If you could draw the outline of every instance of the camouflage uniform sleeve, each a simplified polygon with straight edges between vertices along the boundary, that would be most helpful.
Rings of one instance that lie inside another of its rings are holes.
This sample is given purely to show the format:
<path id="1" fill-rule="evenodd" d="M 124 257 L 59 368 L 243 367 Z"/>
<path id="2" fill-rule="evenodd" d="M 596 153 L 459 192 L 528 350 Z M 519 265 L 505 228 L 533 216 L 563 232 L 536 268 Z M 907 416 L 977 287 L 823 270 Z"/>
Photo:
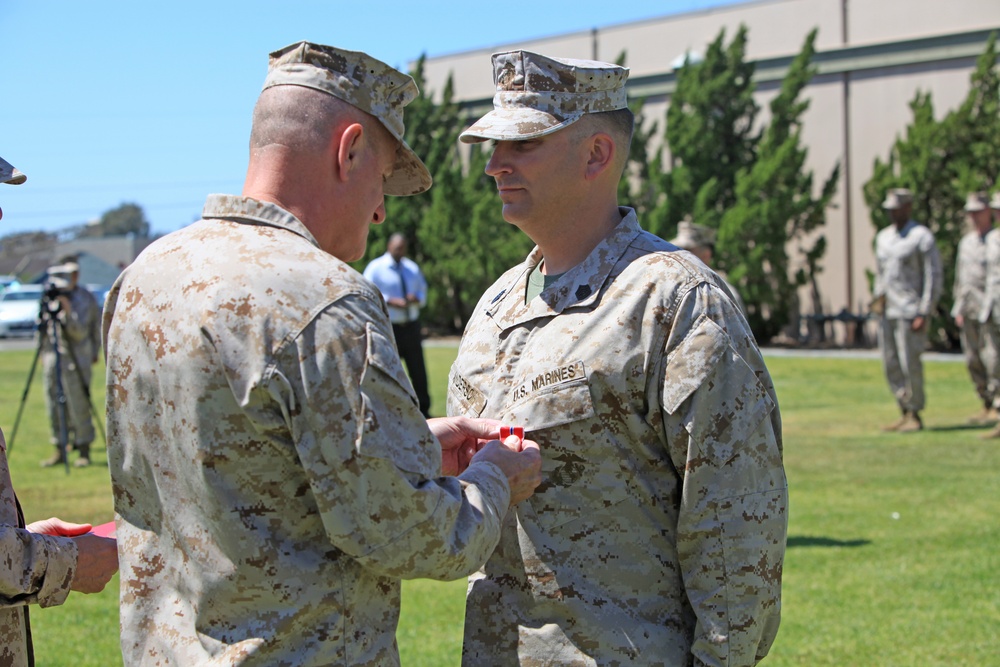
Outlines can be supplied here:
<path id="1" fill-rule="evenodd" d="M 954 300 L 952 309 L 949 313 L 953 319 L 962 314 L 964 308 L 967 300 L 967 291 L 965 288 L 966 282 L 963 267 L 965 266 L 964 257 L 967 247 L 966 238 L 968 237 L 963 236 L 957 247 L 954 277 L 952 292 Z"/>
<path id="2" fill-rule="evenodd" d="M 873 281 L 872 292 L 872 297 L 879 297 L 886 295 L 886 287 L 885 282 L 886 280 L 883 253 L 880 242 L 880 235 L 876 233 L 875 242 L 875 252 L 876 268 Z"/>
<path id="3" fill-rule="evenodd" d="M 509 486 L 500 468 L 491 463 L 477 463 L 459 478 L 441 477 L 441 446 L 429 430 L 399 360 L 386 315 L 372 299 L 354 296 L 345 298 L 319 315 L 289 350 L 284 363 L 287 375 L 275 374 L 268 390 L 287 406 L 294 442 L 316 499 L 329 538 L 336 547 L 374 572 L 400 578 L 456 579 L 472 573 L 484 563 L 498 542 L 501 521 L 509 503 Z"/>
<path id="4" fill-rule="evenodd" d="M 0 525 L 0 561 L 3 565 L 0 569 L 0 606 L 17 606 L 36 603 L 43 607 L 61 605 L 67 598 L 76 569 L 78 550 L 71 538 L 37 534 L 9 525 Z"/>
<path id="5" fill-rule="evenodd" d="M 780 585 L 787 526 L 787 488 L 782 463 L 780 423 L 773 387 L 753 339 L 735 313 L 733 305 L 715 287 L 702 283 L 683 297 L 666 342 L 662 374 L 661 406 L 664 416 L 669 456 L 683 480 L 677 531 L 677 548 L 685 590 L 697 619 L 692 651 L 695 665 L 753 665 L 767 654 L 776 634 L 780 617 Z"/>
<path id="6" fill-rule="evenodd" d="M 926 239 L 922 239 L 921 248 L 924 262 L 923 273 L 925 282 L 919 308 L 920 315 L 933 316 L 935 308 L 942 292 L 943 278 L 942 264 L 939 251 L 932 235 L 928 230 Z"/>

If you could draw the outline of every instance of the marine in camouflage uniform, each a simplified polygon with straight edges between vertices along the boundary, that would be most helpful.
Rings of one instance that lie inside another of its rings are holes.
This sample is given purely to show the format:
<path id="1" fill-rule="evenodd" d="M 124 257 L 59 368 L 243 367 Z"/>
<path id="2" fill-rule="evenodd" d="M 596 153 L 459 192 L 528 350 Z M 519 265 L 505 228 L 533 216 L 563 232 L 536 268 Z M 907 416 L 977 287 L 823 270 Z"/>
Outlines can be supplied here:
<path id="1" fill-rule="evenodd" d="M 689 251 L 714 271 L 713 265 L 715 240 L 716 231 L 708 226 L 694 223 L 690 218 L 686 218 L 679 223 L 677 236 L 669 242 L 678 247 Z M 724 273 L 716 271 L 726 286 L 734 302 L 745 317 L 747 313 L 745 305 L 738 291 L 729 281 Z"/>
<path id="2" fill-rule="evenodd" d="M 993 397 L 993 412 L 1000 412 L 1000 233 L 992 232 L 986 236 L 986 271 L 984 295 L 979 320 L 984 326 L 987 340 L 993 354 L 986 356 L 987 393 Z M 994 222 L 1000 220 L 1000 191 L 993 195 L 989 203 Z M 982 437 L 987 439 L 1000 438 L 1000 423 Z"/>
<path id="3" fill-rule="evenodd" d="M 34 664 L 27 605 L 34 604 L 45 607 L 63 604 L 69 594 L 77 565 L 78 550 L 74 540 L 67 537 L 39 534 L 26 530 L 23 516 L 12 486 L 3 436 L 0 432 L 0 561 L 3 565 L 0 569 L 0 664 L 4 667 L 22 667 Z"/>
<path id="4" fill-rule="evenodd" d="M 152 244 L 123 272 L 109 294 L 104 320 L 108 374 L 108 445 L 121 556 L 121 645 L 126 665 L 397 665 L 395 637 L 402 578 L 454 579 L 476 570 L 494 548 L 513 492 L 502 466 L 476 456 L 461 477 L 442 477 L 442 447 L 423 418 L 398 357 L 382 296 L 372 284 L 329 251 L 346 238 L 356 243 L 342 252 L 356 260 L 363 252 L 368 225 L 384 218 L 383 194 L 417 193 L 430 187 L 430 174 L 401 139 L 403 107 L 417 94 L 413 80 L 364 54 L 303 42 L 272 53 L 269 74 L 255 113 L 246 193 L 262 192 L 306 213 L 300 218 L 275 203 L 248 196 L 211 195 L 200 221 Z M 347 109 L 343 101 L 371 115 L 352 125 L 357 109 L 324 115 L 324 108 Z M 274 174 L 299 176 L 267 193 Z M 279 173 L 267 159 L 271 150 L 288 159 Z M 317 144 L 310 130 L 326 127 L 333 138 Z M 341 218 L 329 217 L 328 201 L 346 204 Z M 395 138 L 380 143 L 378 122 Z M 272 121 L 293 129 L 273 135 Z M 336 179 L 323 165 L 336 164 Z"/>
<path id="5" fill-rule="evenodd" d="M 779 626 L 781 576 L 787 524 L 787 486 L 782 464 L 781 425 L 773 384 L 749 328 L 718 277 L 690 254 L 642 230 L 632 208 L 617 208 L 614 196 L 625 158 L 614 161 L 591 180 L 591 166 L 608 153 L 608 133 L 600 134 L 605 111 L 632 124 L 623 89 L 628 70 L 602 62 L 557 59 L 520 51 L 494 55 L 495 109 L 461 135 L 465 142 L 497 141 L 486 172 L 496 178 L 506 217 L 539 244 L 523 263 L 510 269 L 484 294 L 469 321 L 449 380 L 448 409 L 450 415 L 486 416 L 521 425 L 542 447 L 544 480 L 534 495 L 507 516 L 498 548 L 482 570 L 470 578 L 462 665 L 753 665 L 767 654 Z M 567 191 L 584 194 L 560 200 L 562 206 L 581 206 L 570 215 L 549 205 L 561 193 L 538 180 L 555 173 Z M 584 256 L 572 267 L 558 267 L 569 245 Z M 549 272 L 537 297 L 530 286 L 545 266 Z M 628 155 L 627 137 L 614 146 L 615 155 Z M 595 234 L 600 238 L 580 249 L 574 240 Z M 551 167 L 566 154 L 578 155 L 578 161 Z"/>
<path id="6" fill-rule="evenodd" d="M 77 284 L 80 268 L 74 261 L 48 268 L 49 282 L 64 290 L 66 297 L 48 301 L 54 306 L 59 306 L 46 321 L 41 345 L 45 387 L 50 426 L 51 441 L 56 450 L 53 457 L 43 462 L 43 466 L 56 466 L 65 463 L 68 448 L 80 452 L 74 464 L 78 467 L 89 465 L 91 444 L 96 437 L 91 415 L 92 408 L 89 391 L 92 375 L 92 366 L 96 362 L 101 343 L 101 311 L 94 296 L 85 288 Z M 59 384 L 65 399 L 65 413 L 59 407 Z M 58 338 L 59 370 L 57 375 L 56 353 L 53 343 Z M 62 442 L 64 419 L 68 442 Z"/>
<path id="7" fill-rule="evenodd" d="M 906 189 L 891 189 L 882 205 L 893 222 L 879 231 L 875 240 L 876 272 L 874 284 L 875 310 L 880 319 L 879 340 L 883 363 L 888 382 L 902 414 L 899 420 L 883 427 L 884 431 L 909 432 L 921 430 L 924 426 L 919 412 L 925 408 L 924 376 L 921 355 L 927 345 L 927 330 L 941 292 L 942 274 L 940 255 L 931 230 L 909 218 L 912 208 L 912 193 Z"/>
<path id="8" fill-rule="evenodd" d="M 986 253 L 987 239 L 993 232 L 992 217 L 989 207 L 989 196 L 983 193 L 969 193 L 964 209 L 971 223 L 972 229 L 961 238 L 958 247 L 955 267 L 954 302 L 951 313 L 959 329 L 961 343 L 967 367 L 977 393 L 983 406 L 983 410 L 970 418 L 971 423 L 982 424 L 997 421 L 997 412 L 993 406 L 993 397 L 988 388 L 989 380 L 986 368 L 996 365 L 992 358 L 996 354 L 986 332 L 987 326 L 980 321 L 985 293 L 987 266 Z"/>

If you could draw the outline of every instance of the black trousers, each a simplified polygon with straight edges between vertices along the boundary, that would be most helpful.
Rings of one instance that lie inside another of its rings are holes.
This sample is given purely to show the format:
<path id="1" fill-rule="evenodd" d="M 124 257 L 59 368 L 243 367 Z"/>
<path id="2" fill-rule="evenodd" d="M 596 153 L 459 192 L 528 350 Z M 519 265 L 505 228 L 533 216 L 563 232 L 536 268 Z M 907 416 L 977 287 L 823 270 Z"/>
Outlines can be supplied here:
<path id="1" fill-rule="evenodd" d="M 420 410 L 425 417 L 429 417 L 430 399 L 428 389 L 426 370 L 422 346 L 421 326 L 419 321 L 413 321 L 403 324 L 392 324 L 393 331 L 400 357 L 404 361 L 409 376 L 417 396 Z"/>

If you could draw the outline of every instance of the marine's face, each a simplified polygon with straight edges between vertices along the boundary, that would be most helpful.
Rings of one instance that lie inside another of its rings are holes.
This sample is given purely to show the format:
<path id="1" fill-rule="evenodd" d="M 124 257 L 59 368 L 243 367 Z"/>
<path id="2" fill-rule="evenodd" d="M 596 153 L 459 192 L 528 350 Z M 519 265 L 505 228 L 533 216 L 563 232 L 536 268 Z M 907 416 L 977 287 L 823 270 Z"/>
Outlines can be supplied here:
<path id="1" fill-rule="evenodd" d="M 542 137 L 520 141 L 494 141 L 492 155 L 484 172 L 495 179 L 499 196 L 502 202 L 504 219 L 526 231 L 532 226 L 558 215 L 575 199 L 583 178 L 586 160 L 580 160 L 581 146 L 573 140 L 576 135 L 567 128 Z"/>
<path id="2" fill-rule="evenodd" d="M 909 221 L 912 209 L 911 204 L 905 204 L 889 211 L 890 217 L 894 224 L 898 225 L 902 225 Z"/>
<path id="3" fill-rule="evenodd" d="M 992 226 L 993 214 L 988 208 L 980 211 L 973 211 L 968 213 L 970 220 L 977 229 L 981 230 Z"/>

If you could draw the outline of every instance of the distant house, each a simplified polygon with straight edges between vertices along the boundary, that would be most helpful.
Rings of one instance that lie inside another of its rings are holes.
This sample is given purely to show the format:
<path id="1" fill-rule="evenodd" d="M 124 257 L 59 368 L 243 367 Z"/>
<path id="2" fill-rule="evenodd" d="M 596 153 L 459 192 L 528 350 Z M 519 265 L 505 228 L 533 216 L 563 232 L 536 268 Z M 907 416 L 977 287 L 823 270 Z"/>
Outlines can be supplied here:
<path id="1" fill-rule="evenodd" d="M 69 256 L 75 257 L 80 267 L 80 282 L 84 284 L 101 285 L 111 285 L 120 273 L 153 239 L 137 238 L 132 235 L 115 237 L 83 238 L 60 242 L 52 234 L 38 233 L 19 235 L 5 239 L 0 251 L 0 273 L 18 276 L 24 282 L 36 282 L 43 279 L 48 267 Z"/>
<path id="2" fill-rule="evenodd" d="M 115 272 L 110 281 L 84 278 L 84 267 L 81 263 L 81 282 L 96 283 L 110 283 L 129 264 L 152 242 L 152 238 L 140 238 L 130 234 L 125 236 L 84 238 L 79 238 L 59 243 L 54 250 L 56 258 L 66 255 L 74 255 L 85 253 L 113 268 Z"/>

